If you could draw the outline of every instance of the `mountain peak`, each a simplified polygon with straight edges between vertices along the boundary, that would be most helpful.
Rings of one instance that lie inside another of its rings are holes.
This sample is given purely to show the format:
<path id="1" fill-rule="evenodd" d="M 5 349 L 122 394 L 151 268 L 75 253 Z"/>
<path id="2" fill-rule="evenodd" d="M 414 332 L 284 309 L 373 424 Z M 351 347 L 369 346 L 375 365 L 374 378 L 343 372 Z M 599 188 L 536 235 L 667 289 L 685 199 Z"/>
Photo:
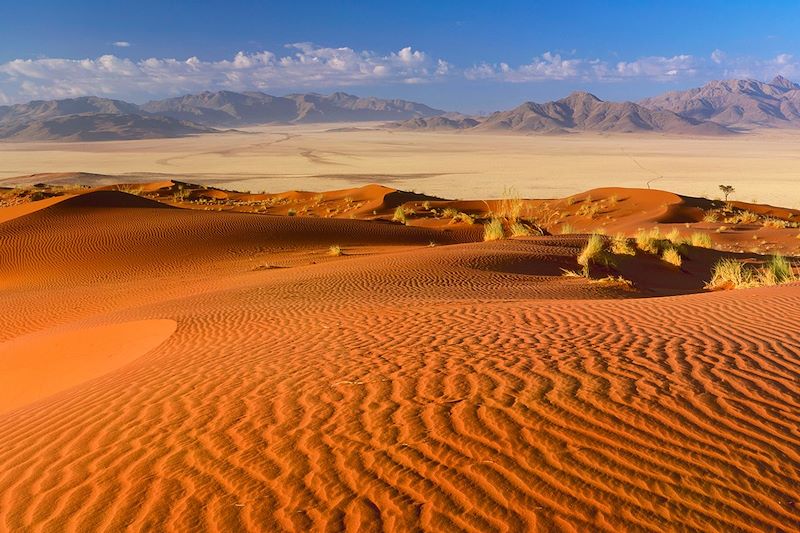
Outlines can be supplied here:
<path id="1" fill-rule="evenodd" d="M 574 91 L 560 101 L 574 103 L 581 103 L 585 102 L 598 103 L 603 101 L 593 94 L 586 91 Z"/>
<path id="2" fill-rule="evenodd" d="M 770 83 L 770 85 L 787 89 L 791 90 L 794 89 L 800 89 L 800 85 L 793 82 L 781 75 L 777 75 Z"/>

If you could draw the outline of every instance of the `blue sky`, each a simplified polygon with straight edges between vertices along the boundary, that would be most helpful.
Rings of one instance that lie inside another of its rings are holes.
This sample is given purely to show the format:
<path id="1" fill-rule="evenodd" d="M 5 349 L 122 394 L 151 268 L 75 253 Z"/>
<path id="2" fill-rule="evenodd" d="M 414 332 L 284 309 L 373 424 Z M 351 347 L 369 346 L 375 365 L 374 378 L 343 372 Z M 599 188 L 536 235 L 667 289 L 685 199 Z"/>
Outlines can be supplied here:
<path id="1" fill-rule="evenodd" d="M 270 93 L 344 90 L 358 94 L 415 99 L 446 109 L 472 111 L 508 108 L 524 100 L 546 100 L 561 97 L 573 90 L 589 90 L 606 99 L 636 99 L 670 89 L 690 87 L 720 77 L 770 78 L 778 73 L 797 78 L 800 73 L 800 2 L 637 2 L 617 1 L 608 6 L 601 2 L 314 2 L 262 2 L 246 0 L 180 2 L 164 0 L 115 1 L 2 0 L 0 7 L 0 104 L 90 93 L 136 101 L 208 89 L 259 90 Z"/>

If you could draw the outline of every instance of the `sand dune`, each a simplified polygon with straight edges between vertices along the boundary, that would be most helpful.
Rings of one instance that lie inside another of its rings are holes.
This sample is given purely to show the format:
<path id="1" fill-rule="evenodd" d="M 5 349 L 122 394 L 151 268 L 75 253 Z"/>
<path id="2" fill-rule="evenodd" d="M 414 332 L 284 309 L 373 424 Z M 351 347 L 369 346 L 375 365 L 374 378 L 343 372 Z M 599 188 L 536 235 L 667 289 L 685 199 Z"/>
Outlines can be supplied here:
<path id="1" fill-rule="evenodd" d="M 0 224 L 0 365 L 13 365 L 19 384 L 46 375 L 53 393 L 18 397 L 0 417 L 0 529 L 12 531 L 279 531 L 562 531 L 794 531 L 800 527 L 797 488 L 800 484 L 800 321 L 800 284 L 715 293 L 675 285 L 683 295 L 664 297 L 561 276 L 561 267 L 572 268 L 586 235 L 560 235 L 487 242 L 467 226 L 404 226 L 381 219 L 395 207 L 389 190 L 373 187 L 359 192 L 372 204 L 352 219 L 179 209 L 117 191 L 94 190 L 7 215 Z M 625 195 L 609 225 L 678 224 L 698 214 L 689 199 L 657 191 L 594 190 L 593 197 Z M 709 251 L 693 251 L 686 271 L 672 276 L 694 280 Z M 72 355 L 87 350 L 77 366 L 49 347 L 59 345 Z M 330 244 L 342 245 L 344 256 L 327 255 Z M 127 351 L 104 351 L 112 338 Z M 579 209 L 561 199 L 560 210 Z"/>

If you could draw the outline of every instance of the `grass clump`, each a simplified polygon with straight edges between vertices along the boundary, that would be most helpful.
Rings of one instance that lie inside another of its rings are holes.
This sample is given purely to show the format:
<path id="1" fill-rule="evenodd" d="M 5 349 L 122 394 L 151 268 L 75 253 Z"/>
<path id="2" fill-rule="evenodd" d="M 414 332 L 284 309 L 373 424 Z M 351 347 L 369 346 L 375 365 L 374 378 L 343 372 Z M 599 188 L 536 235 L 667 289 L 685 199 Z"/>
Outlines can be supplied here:
<path id="1" fill-rule="evenodd" d="M 586 245 L 579 254 L 577 260 L 578 264 L 583 268 L 583 277 L 589 278 L 589 266 L 593 263 L 601 263 L 609 264 L 610 259 L 605 249 L 606 241 L 604 237 L 598 234 L 592 234 L 589 238 Z"/>
<path id="2" fill-rule="evenodd" d="M 779 254 L 771 256 L 764 269 L 761 274 L 760 281 L 765 285 L 775 285 L 794 281 L 796 277 L 791 264 L 786 258 Z"/>
<path id="3" fill-rule="evenodd" d="M 712 248 L 712 242 L 711 238 L 708 234 L 699 232 L 695 232 L 690 235 L 689 242 L 694 247 L 708 248 Z"/>
<path id="4" fill-rule="evenodd" d="M 468 224 L 474 224 L 474 218 L 470 215 L 466 213 L 461 212 L 457 212 L 451 219 L 451 223 L 455 223 L 464 222 Z"/>
<path id="5" fill-rule="evenodd" d="M 711 280 L 706 284 L 706 288 L 712 289 L 729 288 L 743 288 L 756 286 L 756 278 L 754 270 L 746 266 L 742 263 L 733 259 L 725 258 L 717 262 L 712 269 L 712 273 Z"/>
<path id="6" fill-rule="evenodd" d="M 725 219 L 725 223 L 738 224 L 753 224 L 759 221 L 759 216 L 755 213 L 746 210 L 742 210 L 737 212 L 731 216 Z"/>
<path id="7" fill-rule="evenodd" d="M 625 235 L 621 233 L 617 233 L 612 239 L 611 244 L 611 250 L 613 254 L 620 255 L 635 255 L 636 252 L 634 247 L 633 247 L 629 238 Z"/>
<path id="8" fill-rule="evenodd" d="M 518 221 L 511 224 L 510 228 L 511 236 L 516 237 L 528 236 L 533 233 L 531 229 L 526 225 Z"/>
<path id="9" fill-rule="evenodd" d="M 442 209 L 442 217 L 445 218 L 451 218 L 451 219 L 456 217 L 459 215 L 459 211 L 454 208 L 450 207 Z"/>
<path id="10" fill-rule="evenodd" d="M 399 206 L 394 210 L 392 221 L 401 222 L 399 223 L 405 224 L 407 223 L 406 212 L 403 206 Z"/>
<path id="11" fill-rule="evenodd" d="M 333 256 L 340 256 L 344 255 L 344 253 L 342 249 L 339 245 L 331 245 L 328 251 L 328 255 Z"/>
<path id="12" fill-rule="evenodd" d="M 498 208 L 497 217 L 504 219 L 511 223 L 517 222 L 519 220 L 523 204 L 523 201 L 515 189 L 513 187 L 504 189 L 503 197 L 498 204 Z"/>
<path id="13" fill-rule="evenodd" d="M 658 254 L 661 246 L 660 231 L 658 227 L 654 227 L 649 231 L 641 229 L 636 233 L 635 239 L 637 248 L 647 253 Z"/>
<path id="14" fill-rule="evenodd" d="M 484 225 L 484 234 L 483 241 L 491 241 L 503 239 L 505 236 L 505 232 L 501 220 L 497 218 L 492 218 L 488 223 Z"/>
<path id="15" fill-rule="evenodd" d="M 576 215 L 583 216 L 588 218 L 593 219 L 597 216 L 600 211 L 600 205 L 597 204 L 585 203 L 577 210 Z"/>
<path id="16" fill-rule="evenodd" d="M 682 259 L 681 255 L 677 249 L 673 247 L 669 247 L 664 250 L 662 255 L 662 259 L 666 262 L 680 268 L 682 264 Z"/>
<path id="17" fill-rule="evenodd" d="M 564 223 L 561 227 L 559 232 L 563 235 L 568 234 L 573 234 L 575 233 L 575 229 L 572 225 L 568 223 Z M 800 235 L 798 235 L 798 238 L 800 238 Z"/>

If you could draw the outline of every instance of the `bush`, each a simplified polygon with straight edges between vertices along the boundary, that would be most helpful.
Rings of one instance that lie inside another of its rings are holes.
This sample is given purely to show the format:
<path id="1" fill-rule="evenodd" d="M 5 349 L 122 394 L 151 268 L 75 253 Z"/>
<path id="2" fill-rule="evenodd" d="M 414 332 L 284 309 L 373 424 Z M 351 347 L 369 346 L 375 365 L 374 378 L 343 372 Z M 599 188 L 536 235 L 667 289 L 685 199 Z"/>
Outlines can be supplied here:
<path id="1" fill-rule="evenodd" d="M 501 220 L 494 217 L 491 221 L 484 225 L 484 241 L 490 241 L 503 239 L 505 235 L 504 229 Z"/>
<path id="2" fill-rule="evenodd" d="M 793 271 L 791 264 L 786 258 L 779 254 L 772 256 L 766 264 L 764 269 L 761 274 L 760 281 L 765 285 L 774 285 L 794 281 L 796 277 Z"/>
<path id="3" fill-rule="evenodd" d="M 695 232 L 691 234 L 689 241 L 692 246 L 704 248 L 712 248 L 712 242 L 711 238 L 708 234 L 699 232 Z"/>
<path id="4" fill-rule="evenodd" d="M 621 233 L 617 233 L 613 238 L 611 242 L 611 249 L 612 253 L 619 255 L 635 255 L 635 250 L 630 241 L 628 237 Z"/>
<path id="5" fill-rule="evenodd" d="M 717 262 L 712 269 L 712 276 L 710 281 L 706 284 L 706 288 L 714 289 L 725 288 L 742 288 L 756 286 L 754 270 L 735 260 L 726 258 Z"/>
<path id="6" fill-rule="evenodd" d="M 636 244 L 638 248 L 647 253 L 658 254 L 660 250 L 660 231 L 658 227 L 655 227 L 648 231 L 641 229 L 638 231 L 635 237 Z"/>
<path id="7" fill-rule="evenodd" d="M 407 220 L 406 216 L 406 212 L 403 206 L 398 206 L 395 210 L 393 216 L 392 221 L 396 221 L 406 225 Z"/>
<path id="8" fill-rule="evenodd" d="M 663 260 L 675 266 L 680 268 L 682 264 L 682 258 L 680 254 L 677 249 L 673 247 L 668 247 L 670 248 L 665 249 L 662 256 Z"/>
<path id="9" fill-rule="evenodd" d="M 514 237 L 518 237 L 531 235 L 532 233 L 531 229 L 523 223 L 518 221 L 512 224 L 510 228 L 511 234 Z"/>
<path id="10" fill-rule="evenodd" d="M 578 256 L 577 261 L 579 265 L 583 267 L 583 276 L 589 278 L 589 264 L 602 262 L 608 264 L 610 259 L 605 251 L 605 238 L 598 234 L 592 234 L 589 238 L 586 245 Z"/>

